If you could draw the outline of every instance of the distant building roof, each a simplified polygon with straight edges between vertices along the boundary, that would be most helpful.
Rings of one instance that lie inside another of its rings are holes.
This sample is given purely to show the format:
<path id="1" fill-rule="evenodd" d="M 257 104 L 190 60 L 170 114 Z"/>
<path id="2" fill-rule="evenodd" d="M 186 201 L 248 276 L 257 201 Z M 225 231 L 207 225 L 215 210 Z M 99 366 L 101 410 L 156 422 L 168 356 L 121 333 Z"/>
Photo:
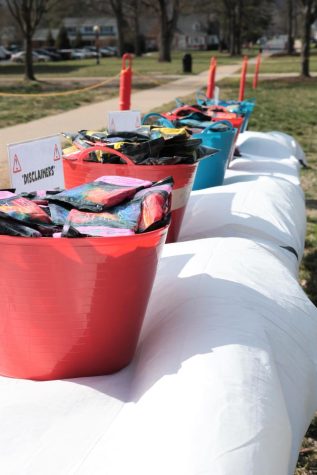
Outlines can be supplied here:
<path id="1" fill-rule="evenodd" d="M 106 26 L 110 25 L 116 28 L 116 21 L 114 17 L 109 16 L 105 16 L 103 17 L 91 17 L 87 18 L 77 17 L 70 17 L 64 18 L 63 23 L 66 28 L 69 27 L 81 27 L 98 25 L 99 27 L 106 25 Z"/>
<path id="2" fill-rule="evenodd" d="M 34 41 L 44 41 L 48 38 L 47 37 L 50 30 L 53 38 L 54 39 L 56 39 L 57 35 L 58 35 L 59 29 L 40 28 L 35 31 L 33 38 Z"/>
<path id="3" fill-rule="evenodd" d="M 63 23 L 66 29 L 71 40 L 75 38 L 79 30 L 83 39 L 89 40 L 93 40 L 95 36 L 94 27 L 99 25 L 100 31 L 100 37 L 117 37 L 117 24 L 115 18 L 108 16 L 110 17 L 97 17 L 83 18 L 79 17 L 77 18 L 69 17 L 64 19 Z"/>

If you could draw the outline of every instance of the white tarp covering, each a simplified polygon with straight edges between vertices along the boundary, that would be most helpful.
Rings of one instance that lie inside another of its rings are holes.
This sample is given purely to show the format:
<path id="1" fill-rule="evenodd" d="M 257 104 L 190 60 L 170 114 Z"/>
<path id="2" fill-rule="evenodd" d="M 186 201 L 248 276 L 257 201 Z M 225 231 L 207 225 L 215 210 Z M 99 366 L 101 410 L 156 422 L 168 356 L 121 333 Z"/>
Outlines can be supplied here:
<path id="1" fill-rule="evenodd" d="M 305 154 L 301 146 L 295 138 L 285 133 L 279 131 L 263 132 L 246 131 L 238 136 L 237 143 L 240 153 L 245 154 L 249 154 L 255 156 L 259 155 L 266 156 L 277 159 L 286 158 L 291 155 L 295 157 L 299 161 L 307 165 Z"/>
<path id="2" fill-rule="evenodd" d="M 287 158 L 285 177 L 264 172 L 264 161 L 269 167 L 274 158 L 247 158 L 241 165 L 249 170 L 249 181 L 239 183 L 239 176 L 247 174 L 244 169 L 234 171 L 238 160 L 233 162 L 230 185 L 192 194 L 182 234 L 188 241 L 165 246 L 135 358 L 130 366 L 115 375 L 61 381 L 37 382 L 0 378 L 0 474 L 8 475 L 293 475 L 302 438 L 317 407 L 317 310 L 305 295 L 297 281 L 298 262 L 294 253 L 280 246 L 291 246 L 302 256 L 305 224 L 302 192 L 294 180 L 287 179 L 290 169 L 296 179 L 298 170 L 291 158 Z M 201 211 L 205 210 L 205 223 Z"/>
<path id="3" fill-rule="evenodd" d="M 244 182 L 239 182 L 224 186 L 215 187 L 204 190 L 199 190 L 192 192 L 186 210 L 179 239 L 181 241 L 203 238 L 207 236 L 244 236 L 252 238 L 258 237 L 268 239 L 282 246 L 290 246 L 294 248 L 299 256 L 302 257 L 304 247 L 306 224 L 304 195 L 301 188 L 283 179 L 264 176 L 257 176 L 256 180 Z"/>

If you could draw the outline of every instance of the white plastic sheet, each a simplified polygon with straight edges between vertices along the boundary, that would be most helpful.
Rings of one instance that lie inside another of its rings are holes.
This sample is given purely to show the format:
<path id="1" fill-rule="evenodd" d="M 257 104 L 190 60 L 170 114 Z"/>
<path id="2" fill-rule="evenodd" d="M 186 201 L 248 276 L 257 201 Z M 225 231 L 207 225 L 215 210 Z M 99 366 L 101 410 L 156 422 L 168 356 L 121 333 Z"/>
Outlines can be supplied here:
<path id="1" fill-rule="evenodd" d="M 299 187 L 283 179 L 264 176 L 257 176 L 256 180 L 244 182 L 237 182 L 227 185 L 192 192 L 186 210 L 179 239 L 181 241 L 216 236 L 244 236 L 253 239 L 259 237 L 263 239 L 269 239 L 278 245 L 293 247 L 301 259 L 304 248 L 306 226 L 304 193 Z"/>
<path id="2" fill-rule="evenodd" d="M 239 181 L 246 181 L 256 179 L 262 175 L 281 178 L 300 186 L 299 172 L 300 168 L 300 164 L 306 164 L 305 154 L 299 144 L 293 137 L 281 132 L 254 132 L 246 131 L 238 136 L 237 144 L 241 157 L 235 159 L 230 163 L 230 167 L 226 174 L 225 183 L 231 183 Z"/>
<path id="3" fill-rule="evenodd" d="M 237 182 L 241 182 L 257 180 L 261 176 L 268 176 L 274 178 L 280 178 L 296 185 L 300 187 L 300 177 L 299 179 L 300 163 L 294 156 L 288 156 L 288 158 L 281 158 L 278 160 L 269 156 L 243 154 L 242 158 L 235 158 L 230 164 L 230 168 L 226 170 L 224 183 L 227 184 Z"/>
<path id="4" fill-rule="evenodd" d="M 306 156 L 301 146 L 295 138 L 287 134 L 280 131 L 262 132 L 246 131 L 238 136 L 237 145 L 241 153 L 254 156 L 260 155 L 278 159 L 286 158 L 291 155 L 295 157 L 298 161 L 307 165 Z"/>

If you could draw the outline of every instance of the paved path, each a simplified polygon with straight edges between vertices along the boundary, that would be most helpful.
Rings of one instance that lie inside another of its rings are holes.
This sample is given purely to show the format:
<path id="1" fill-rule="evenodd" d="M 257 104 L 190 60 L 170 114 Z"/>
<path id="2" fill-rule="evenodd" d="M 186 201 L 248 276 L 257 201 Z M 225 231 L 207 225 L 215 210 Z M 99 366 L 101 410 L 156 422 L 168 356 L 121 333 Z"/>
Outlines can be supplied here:
<path id="1" fill-rule="evenodd" d="M 300 72 L 296 73 L 292 72 L 288 73 L 287 72 L 283 73 L 262 73 L 261 71 L 260 75 L 260 79 L 264 79 L 291 78 L 299 78 L 300 76 Z M 241 74 L 232 74 L 231 77 L 234 78 L 239 78 Z M 311 77 L 317 77 L 317 73 L 316 72 L 312 72 L 310 73 Z M 247 74 L 247 78 L 253 78 L 254 74 L 250 73 L 251 74 Z"/>
<path id="2" fill-rule="evenodd" d="M 59 133 L 63 131 L 76 131 L 82 129 L 101 129 L 107 126 L 107 111 L 118 110 L 118 97 L 116 97 L 105 101 L 88 105 L 66 112 L 32 121 L 27 123 L 0 129 L 0 188 L 9 186 L 7 163 L 7 144 L 27 140 Z M 182 77 L 182 78 L 157 87 L 136 92 L 132 96 L 132 104 L 131 109 L 135 109 L 139 110 L 143 113 L 147 113 L 160 106 L 168 103 L 172 101 L 177 97 L 188 95 L 194 92 L 199 88 L 205 88 L 207 83 L 208 70 L 198 75 Z M 241 64 L 235 64 L 233 65 L 225 65 L 217 67 L 217 81 L 236 73 L 241 68 Z"/>

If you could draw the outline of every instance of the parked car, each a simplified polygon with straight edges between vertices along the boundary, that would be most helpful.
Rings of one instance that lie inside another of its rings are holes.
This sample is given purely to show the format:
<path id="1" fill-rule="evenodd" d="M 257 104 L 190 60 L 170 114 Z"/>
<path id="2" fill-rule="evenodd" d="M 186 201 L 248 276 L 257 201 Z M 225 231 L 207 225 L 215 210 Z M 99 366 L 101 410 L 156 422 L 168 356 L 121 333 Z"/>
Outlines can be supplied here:
<path id="1" fill-rule="evenodd" d="M 114 51 L 108 47 L 104 47 L 100 48 L 100 55 L 103 57 L 110 57 L 115 56 L 116 53 L 112 52 Z"/>
<path id="2" fill-rule="evenodd" d="M 43 49 L 36 49 L 35 52 L 41 55 L 43 55 L 48 56 L 51 61 L 58 61 L 62 60 L 62 56 L 58 53 L 54 51 L 51 51 L 47 49 L 41 48 Z"/>
<path id="3" fill-rule="evenodd" d="M 85 59 L 89 57 L 89 55 L 82 49 L 73 49 L 71 54 L 71 58 L 74 59 Z"/>
<path id="4" fill-rule="evenodd" d="M 86 46 L 82 49 L 85 53 L 87 58 L 96 58 L 97 56 L 97 51 L 96 47 L 92 46 Z"/>
<path id="5" fill-rule="evenodd" d="M 16 53 L 11 56 L 11 61 L 19 63 L 21 63 L 25 62 L 25 52 L 23 51 Z M 41 55 L 33 51 L 32 53 L 32 57 L 34 62 L 46 62 L 50 60 L 50 58 L 49 57 L 45 55 Z"/>
<path id="6" fill-rule="evenodd" d="M 118 52 L 117 47 L 113 46 L 107 46 L 106 48 L 111 52 L 113 56 L 116 56 Z"/>
<path id="7" fill-rule="evenodd" d="M 1 46 L 0 47 L 0 60 L 7 60 L 11 58 L 11 55 L 10 51 L 8 51 L 5 47 Z"/>
<path id="8" fill-rule="evenodd" d="M 60 49 L 57 51 L 59 55 L 60 55 L 62 60 L 68 60 L 72 59 L 72 49 Z"/>

